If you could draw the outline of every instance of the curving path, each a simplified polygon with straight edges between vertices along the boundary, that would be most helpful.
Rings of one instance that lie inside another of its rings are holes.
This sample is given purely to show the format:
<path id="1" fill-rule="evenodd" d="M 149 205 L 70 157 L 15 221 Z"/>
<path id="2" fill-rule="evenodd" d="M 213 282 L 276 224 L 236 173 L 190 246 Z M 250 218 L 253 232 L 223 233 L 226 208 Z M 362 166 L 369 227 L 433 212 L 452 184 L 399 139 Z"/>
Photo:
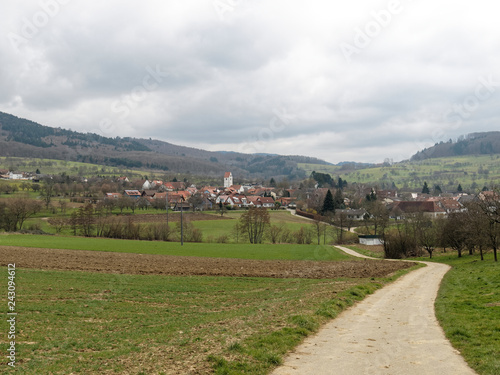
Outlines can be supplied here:
<path id="1" fill-rule="evenodd" d="M 476 374 L 467 364 L 446 338 L 435 317 L 434 304 L 441 280 L 450 267 L 444 264 L 423 262 L 428 266 L 413 271 L 374 293 L 341 314 L 325 326 L 314 336 L 308 338 L 286 358 L 283 365 L 271 373 L 275 375 L 320 375 L 324 374 L 347 375 L 381 374 L 406 375 L 463 375 Z M 343 251 L 353 255 L 368 258 L 347 248 L 339 247 Z"/>

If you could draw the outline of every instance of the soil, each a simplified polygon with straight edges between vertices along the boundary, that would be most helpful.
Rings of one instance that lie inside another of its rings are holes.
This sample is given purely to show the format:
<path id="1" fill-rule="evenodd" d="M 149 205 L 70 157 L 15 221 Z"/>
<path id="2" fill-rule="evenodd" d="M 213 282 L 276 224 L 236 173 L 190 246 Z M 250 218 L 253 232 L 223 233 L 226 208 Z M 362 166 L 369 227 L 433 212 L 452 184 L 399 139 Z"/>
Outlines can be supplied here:
<path id="1" fill-rule="evenodd" d="M 411 267 L 415 263 L 405 262 L 391 262 L 376 260 L 342 261 L 341 262 L 315 261 L 255 260 L 154 255 L 72 250 L 0 246 L 0 265 L 5 266 L 9 263 L 15 262 L 17 267 L 58 270 L 71 270 L 108 273 L 131 274 L 173 275 L 184 276 L 196 275 L 215 276 L 288 278 L 307 278 L 312 279 L 385 277 L 399 270 Z"/>

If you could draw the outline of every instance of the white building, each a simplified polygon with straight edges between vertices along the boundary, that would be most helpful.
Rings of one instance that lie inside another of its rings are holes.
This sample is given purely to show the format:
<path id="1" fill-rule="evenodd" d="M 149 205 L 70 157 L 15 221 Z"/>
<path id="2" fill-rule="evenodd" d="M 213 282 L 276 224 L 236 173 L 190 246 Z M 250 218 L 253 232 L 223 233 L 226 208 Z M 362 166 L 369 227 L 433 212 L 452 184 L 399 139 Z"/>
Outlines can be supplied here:
<path id="1" fill-rule="evenodd" d="M 227 188 L 228 188 L 233 185 L 233 177 L 231 172 L 226 172 L 224 176 L 224 187 Z"/>

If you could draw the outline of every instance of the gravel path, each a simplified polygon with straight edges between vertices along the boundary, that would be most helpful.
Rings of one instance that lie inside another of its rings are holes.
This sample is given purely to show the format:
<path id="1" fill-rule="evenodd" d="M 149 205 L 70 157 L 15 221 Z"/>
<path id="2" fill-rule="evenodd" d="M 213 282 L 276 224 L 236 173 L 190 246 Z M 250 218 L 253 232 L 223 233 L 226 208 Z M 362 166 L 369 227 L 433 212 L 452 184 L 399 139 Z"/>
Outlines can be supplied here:
<path id="1" fill-rule="evenodd" d="M 360 375 L 366 374 L 421 375 L 462 375 L 475 374 L 446 338 L 435 317 L 434 304 L 441 280 L 450 267 L 443 264 L 423 262 L 428 266 L 411 272 L 393 283 L 376 292 L 340 315 L 320 330 L 315 336 L 308 338 L 285 359 L 284 365 L 276 369 L 272 374 L 277 375 L 307 374 L 316 375 L 328 374 L 343 375 L 347 374 Z M 338 247 L 349 254 L 353 251 L 342 247 Z"/>

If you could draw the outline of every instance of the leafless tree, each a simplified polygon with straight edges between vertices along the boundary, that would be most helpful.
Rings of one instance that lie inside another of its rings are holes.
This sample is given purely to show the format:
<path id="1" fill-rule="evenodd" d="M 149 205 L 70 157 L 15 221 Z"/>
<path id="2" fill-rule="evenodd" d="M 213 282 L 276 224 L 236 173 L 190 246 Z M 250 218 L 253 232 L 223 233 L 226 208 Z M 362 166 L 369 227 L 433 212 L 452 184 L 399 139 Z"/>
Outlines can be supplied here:
<path id="1" fill-rule="evenodd" d="M 270 216 L 266 208 L 261 208 L 251 207 L 246 212 L 241 215 L 240 219 L 240 223 L 244 232 L 248 234 L 249 239 L 250 243 L 255 244 L 262 243 L 263 237 L 267 229 L 270 224 Z"/>

